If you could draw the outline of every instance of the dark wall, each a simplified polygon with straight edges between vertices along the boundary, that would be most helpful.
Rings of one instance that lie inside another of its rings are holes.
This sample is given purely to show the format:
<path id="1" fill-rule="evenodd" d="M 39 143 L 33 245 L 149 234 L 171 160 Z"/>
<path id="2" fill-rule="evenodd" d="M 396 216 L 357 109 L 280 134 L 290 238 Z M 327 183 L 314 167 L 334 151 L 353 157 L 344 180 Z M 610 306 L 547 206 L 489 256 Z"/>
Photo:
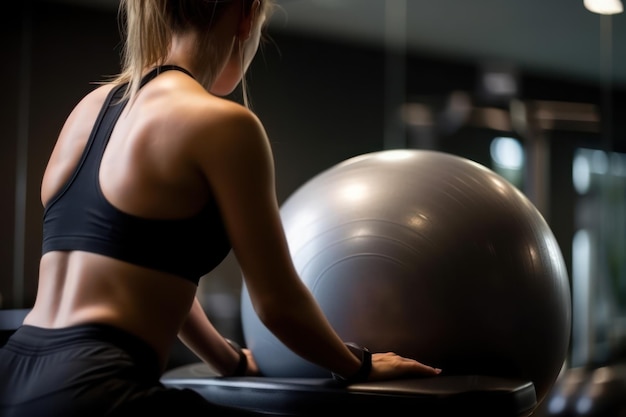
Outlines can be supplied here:
<path id="1" fill-rule="evenodd" d="M 39 197 L 40 181 L 50 152 L 65 119 L 73 107 L 84 94 L 94 88 L 92 83 L 119 70 L 119 36 L 115 13 L 103 13 L 87 9 L 65 7 L 37 0 L 25 0 L 18 2 L 10 2 L 2 16 L 3 42 L 8 40 L 1 72 L 3 83 L 3 97 L 0 128 L 2 156 L 0 190 L 0 236 L 4 237 L 0 249 L 0 308 L 30 307 L 34 301 L 40 249 L 42 208 Z M 24 222 L 20 222 L 21 216 L 16 216 L 16 207 L 23 209 Z M 26 171 L 18 169 L 19 162 L 23 160 Z M 25 232 L 16 239 L 16 230 Z M 26 193 L 23 197 L 19 194 L 22 187 Z"/>
<path id="2" fill-rule="evenodd" d="M 18 112 L 20 69 L 21 20 L 16 6 L 14 10 L 9 9 L 11 13 L 4 13 L 0 15 L 0 36 L 6 61 L 14 65 L 1 65 L 0 74 L 3 81 L 2 88 L 2 110 L 0 114 L 0 194 L 0 234 L 2 241 L 0 245 L 0 307 L 9 304 L 11 295 L 14 290 L 12 285 L 15 212 L 16 170 L 16 159 L 18 128 Z"/>
<path id="3" fill-rule="evenodd" d="M 270 138 L 275 155 L 279 198 L 283 200 L 301 184 L 322 170 L 352 156 L 381 149 L 383 145 L 384 77 L 384 56 L 381 51 L 359 48 L 348 49 L 340 44 L 317 42 L 304 38 L 274 35 L 274 44 L 265 45 L 255 61 L 249 75 L 249 86 L 255 111 L 264 122 Z"/>

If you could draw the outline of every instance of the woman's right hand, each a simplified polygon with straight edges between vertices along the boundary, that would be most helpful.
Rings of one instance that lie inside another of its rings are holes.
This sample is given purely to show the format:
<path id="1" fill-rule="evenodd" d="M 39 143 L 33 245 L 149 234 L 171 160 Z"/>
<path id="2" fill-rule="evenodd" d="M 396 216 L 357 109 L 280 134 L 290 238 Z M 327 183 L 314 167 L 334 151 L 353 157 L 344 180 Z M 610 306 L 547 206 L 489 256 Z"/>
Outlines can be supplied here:
<path id="1" fill-rule="evenodd" d="M 435 376 L 441 373 L 441 369 L 432 367 L 415 360 L 398 355 L 392 352 L 385 353 L 372 353 L 372 367 L 367 381 L 372 381 L 393 379 L 404 378 L 414 376 Z"/>

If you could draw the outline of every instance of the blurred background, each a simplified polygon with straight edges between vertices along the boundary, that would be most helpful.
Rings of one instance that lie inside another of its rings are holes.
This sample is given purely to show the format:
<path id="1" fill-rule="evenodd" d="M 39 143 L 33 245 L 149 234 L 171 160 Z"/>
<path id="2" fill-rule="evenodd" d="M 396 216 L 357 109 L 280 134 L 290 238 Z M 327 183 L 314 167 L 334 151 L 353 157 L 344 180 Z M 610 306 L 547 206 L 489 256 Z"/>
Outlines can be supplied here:
<path id="1" fill-rule="evenodd" d="M 282 202 L 307 180 L 335 164 L 358 154 L 393 148 L 434 149 L 456 154 L 486 165 L 512 182 L 534 202 L 551 226 L 565 258 L 572 285 L 573 309 L 572 343 L 567 368 L 598 367 L 622 360 L 626 331 L 626 95 L 626 17 L 618 0 L 604 1 L 619 6 L 615 11 L 588 9 L 584 0 L 282 0 L 268 27 L 271 41 L 263 45 L 248 75 L 253 109 L 265 123 L 275 153 L 278 195 Z M 5 64 L 1 66 L 3 101 L 0 116 L 0 231 L 4 243 L 0 245 L 0 309 L 30 308 L 34 301 L 40 251 L 42 208 L 39 199 L 40 178 L 63 121 L 77 101 L 98 82 L 119 70 L 121 42 L 117 17 L 117 0 L 23 0 L 3 3 L 1 28 Z M 241 341 L 239 302 L 241 279 L 236 260 L 232 255 L 200 283 L 201 299 L 210 317 L 226 336 Z M 171 366 L 196 360 L 182 348 L 173 354 Z M 241 101 L 239 90 L 231 98 Z"/>

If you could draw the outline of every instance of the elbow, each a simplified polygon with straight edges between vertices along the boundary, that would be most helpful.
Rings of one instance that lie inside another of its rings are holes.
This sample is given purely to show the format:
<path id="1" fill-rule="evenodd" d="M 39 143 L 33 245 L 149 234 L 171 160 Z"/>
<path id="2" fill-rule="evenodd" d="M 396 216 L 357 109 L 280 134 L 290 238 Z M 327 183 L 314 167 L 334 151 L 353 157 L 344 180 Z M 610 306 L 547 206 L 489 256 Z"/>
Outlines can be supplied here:
<path id="1" fill-rule="evenodd" d="M 273 303 L 260 303 L 259 305 L 255 305 L 254 308 L 258 318 L 268 329 L 272 329 L 280 320 L 281 313 L 280 313 L 279 309 L 272 305 Z"/>
<path id="2" fill-rule="evenodd" d="M 291 320 L 290 315 L 286 309 L 280 306 L 280 304 L 276 302 L 269 302 L 267 303 L 262 303 L 255 307 L 255 311 L 259 319 L 264 326 L 272 332 L 280 332 L 284 328 L 289 328 Z"/>

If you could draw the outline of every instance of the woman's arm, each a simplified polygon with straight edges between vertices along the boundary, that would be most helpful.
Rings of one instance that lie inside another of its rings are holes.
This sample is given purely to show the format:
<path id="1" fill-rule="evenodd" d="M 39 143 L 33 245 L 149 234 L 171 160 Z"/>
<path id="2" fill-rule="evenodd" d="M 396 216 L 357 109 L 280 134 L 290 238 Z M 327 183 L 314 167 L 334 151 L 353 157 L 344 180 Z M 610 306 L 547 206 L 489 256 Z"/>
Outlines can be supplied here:
<path id="1" fill-rule="evenodd" d="M 246 109 L 233 103 L 229 105 L 225 104 L 222 112 L 206 130 L 212 132 L 210 137 L 198 138 L 193 152 L 218 202 L 234 252 L 241 268 L 253 307 L 263 324 L 282 342 L 290 349 L 303 358 L 342 376 L 353 376 L 359 369 L 362 363 L 344 344 L 327 320 L 313 296 L 299 277 L 292 261 L 282 223 L 275 191 L 273 156 L 264 128 L 256 116 Z M 391 354 L 374 354 L 370 379 L 394 377 L 409 373 L 436 374 L 437 370 L 414 361 Z"/>
<path id="2" fill-rule="evenodd" d="M 213 325 L 208 318 L 199 301 L 196 296 L 189 313 L 179 332 L 179 339 L 204 362 L 221 375 L 227 376 L 234 375 L 240 363 L 240 355 L 224 338 Z M 246 375 L 253 375 L 258 374 L 258 368 L 249 350 L 243 348 L 243 352 L 247 357 Z"/>

